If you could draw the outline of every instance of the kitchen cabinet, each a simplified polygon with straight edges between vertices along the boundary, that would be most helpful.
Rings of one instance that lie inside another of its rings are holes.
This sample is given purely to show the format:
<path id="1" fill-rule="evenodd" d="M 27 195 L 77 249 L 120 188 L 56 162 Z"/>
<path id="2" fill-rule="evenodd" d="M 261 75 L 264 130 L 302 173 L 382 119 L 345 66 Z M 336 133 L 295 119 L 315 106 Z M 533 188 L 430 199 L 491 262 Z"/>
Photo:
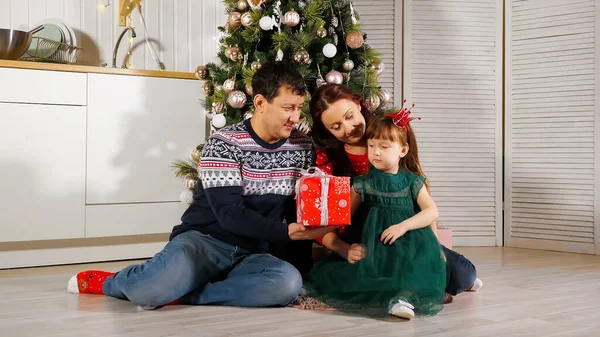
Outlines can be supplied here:
<path id="1" fill-rule="evenodd" d="M 12 103 L 0 103 L 0 182 L 0 202 L 3 209 L 0 213 L 0 242 L 18 241 L 84 238 L 85 200 L 86 108 L 81 106 L 44 105 Z"/>

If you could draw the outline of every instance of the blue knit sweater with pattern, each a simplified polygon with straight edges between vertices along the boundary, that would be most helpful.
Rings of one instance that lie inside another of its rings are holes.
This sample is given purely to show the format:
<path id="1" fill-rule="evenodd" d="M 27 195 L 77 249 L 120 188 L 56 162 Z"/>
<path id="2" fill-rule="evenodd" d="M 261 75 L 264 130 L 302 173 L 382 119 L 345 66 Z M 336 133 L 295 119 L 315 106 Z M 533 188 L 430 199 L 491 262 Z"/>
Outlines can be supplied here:
<path id="1" fill-rule="evenodd" d="M 283 222 L 284 216 L 288 223 L 295 221 L 295 184 L 301 175 L 301 170 L 309 168 L 313 161 L 313 144 L 310 138 L 295 129 L 289 139 L 283 139 L 273 144 L 266 143 L 254 132 L 249 119 L 242 122 L 222 129 L 211 135 L 204 146 L 199 165 L 199 179 L 192 203 L 182 216 L 182 224 L 175 226 L 170 239 L 188 230 L 196 230 L 229 244 L 254 252 L 268 250 L 268 242 L 288 241 L 288 225 Z"/>

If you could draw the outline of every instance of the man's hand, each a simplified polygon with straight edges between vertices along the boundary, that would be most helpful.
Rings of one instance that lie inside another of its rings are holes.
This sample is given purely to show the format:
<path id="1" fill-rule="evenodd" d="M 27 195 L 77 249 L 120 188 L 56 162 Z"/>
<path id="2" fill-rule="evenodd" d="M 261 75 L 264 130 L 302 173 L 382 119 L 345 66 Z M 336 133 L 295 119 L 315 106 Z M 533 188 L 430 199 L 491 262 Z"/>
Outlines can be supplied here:
<path id="1" fill-rule="evenodd" d="M 365 257 L 365 251 L 363 246 L 359 244 L 351 244 L 349 251 L 348 249 L 347 259 L 349 263 L 354 264 L 359 261 Z"/>
<path id="2" fill-rule="evenodd" d="M 300 240 L 313 240 L 335 230 L 335 226 L 330 226 L 310 228 L 305 227 L 303 224 L 295 223 L 291 223 L 288 227 L 288 235 L 290 239 L 295 241 Z"/>
<path id="3" fill-rule="evenodd" d="M 405 234 L 408 230 L 408 228 L 405 224 L 401 223 L 400 224 L 394 225 L 387 228 L 381 235 L 380 239 L 382 243 L 391 245 L 393 243 L 399 238 Z"/>

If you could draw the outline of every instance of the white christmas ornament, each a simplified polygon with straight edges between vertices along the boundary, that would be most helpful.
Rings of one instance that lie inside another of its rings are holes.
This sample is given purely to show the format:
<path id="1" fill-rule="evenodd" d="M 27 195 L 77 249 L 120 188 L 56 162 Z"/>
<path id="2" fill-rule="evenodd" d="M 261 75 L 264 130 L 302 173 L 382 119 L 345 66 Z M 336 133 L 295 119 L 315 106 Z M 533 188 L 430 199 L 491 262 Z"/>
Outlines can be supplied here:
<path id="1" fill-rule="evenodd" d="M 331 58 L 333 58 L 337 53 L 337 48 L 334 44 L 330 43 L 327 43 L 323 48 L 323 53 L 326 57 Z"/>
<path id="2" fill-rule="evenodd" d="M 226 124 L 226 119 L 224 115 L 225 114 L 215 114 L 213 117 L 212 121 L 212 125 L 216 128 L 218 129 L 224 127 Z"/>
<path id="3" fill-rule="evenodd" d="M 180 201 L 183 203 L 187 204 L 191 204 L 193 200 L 193 192 L 186 188 L 186 189 L 181 192 L 180 195 Z"/>
<path id="4" fill-rule="evenodd" d="M 272 18 L 268 16 L 267 16 L 260 18 L 259 24 L 261 28 L 261 29 L 266 30 L 264 31 L 271 30 L 273 27 L 274 23 Z"/>

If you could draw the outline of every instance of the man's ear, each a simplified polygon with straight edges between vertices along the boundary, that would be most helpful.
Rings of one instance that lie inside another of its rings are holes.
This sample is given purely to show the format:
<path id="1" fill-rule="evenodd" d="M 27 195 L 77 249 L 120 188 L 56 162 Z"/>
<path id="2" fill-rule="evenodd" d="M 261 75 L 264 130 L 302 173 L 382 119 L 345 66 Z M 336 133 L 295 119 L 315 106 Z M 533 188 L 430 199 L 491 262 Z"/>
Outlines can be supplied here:
<path id="1" fill-rule="evenodd" d="M 266 98 L 262 95 L 260 94 L 258 94 L 254 96 L 253 101 L 255 108 L 256 113 L 263 113 L 267 102 Z"/>

